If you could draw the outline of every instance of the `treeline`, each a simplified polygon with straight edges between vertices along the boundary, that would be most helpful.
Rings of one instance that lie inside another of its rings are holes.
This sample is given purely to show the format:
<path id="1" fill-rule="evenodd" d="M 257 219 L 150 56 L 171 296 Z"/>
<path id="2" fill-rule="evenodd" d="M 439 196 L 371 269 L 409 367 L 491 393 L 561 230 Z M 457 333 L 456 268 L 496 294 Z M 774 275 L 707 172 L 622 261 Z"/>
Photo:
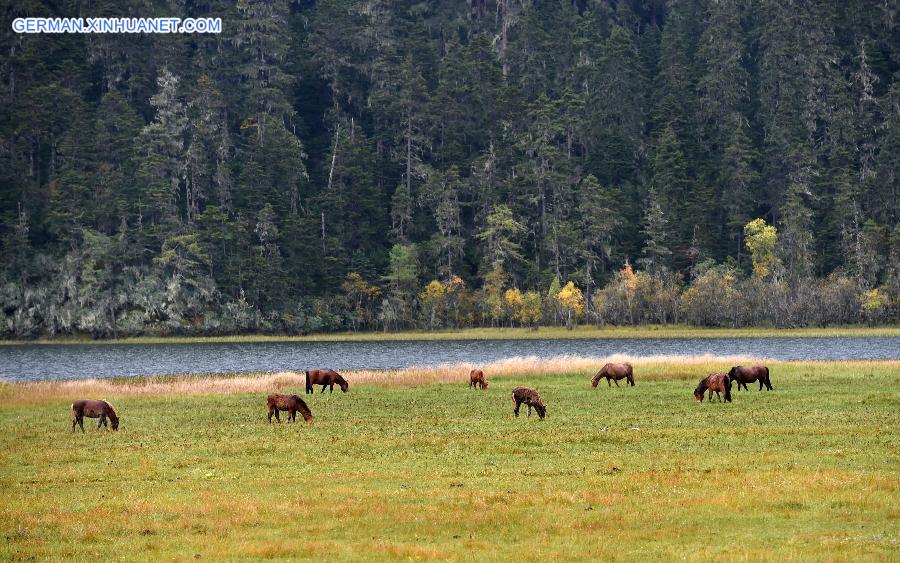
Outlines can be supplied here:
<path id="1" fill-rule="evenodd" d="M 272 332 L 520 324 L 681 322 L 725 326 L 896 322 L 900 317 L 900 97 L 895 4 L 872 1 L 609 0 L 424 2 L 363 0 L 196 2 L 62 2 L 13 1 L 0 5 L 5 22 L 17 17 L 134 16 L 222 17 L 221 35 L 16 35 L 5 25 L 0 38 L 0 333 L 20 337 L 81 333 L 96 335 Z"/>

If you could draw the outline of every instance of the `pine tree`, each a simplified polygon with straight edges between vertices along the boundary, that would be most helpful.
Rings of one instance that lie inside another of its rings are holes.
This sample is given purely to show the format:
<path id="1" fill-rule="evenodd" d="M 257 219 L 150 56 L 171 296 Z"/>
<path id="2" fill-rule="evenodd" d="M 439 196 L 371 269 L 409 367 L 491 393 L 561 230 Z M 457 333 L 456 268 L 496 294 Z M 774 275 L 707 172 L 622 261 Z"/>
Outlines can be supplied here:
<path id="1" fill-rule="evenodd" d="M 184 163 L 184 151 L 186 120 L 183 103 L 179 100 L 177 89 L 179 78 L 163 67 L 158 78 L 159 92 L 151 98 L 151 104 L 156 110 L 154 121 L 142 129 L 136 148 L 139 152 L 136 179 L 140 190 L 137 204 L 140 224 L 150 225 L 150 235 L 160 242 L 176 229 L 180 221 L 179 210 Z"/>
<path id="2" fill-rule="evenodd" d="M 651 188 L 648 198 L 642 232 L 645 236 L 645 242 L 642 251 L 643 257 L 638 261 L 653 273 L 660 272 L 669 267 L 672 252 L 669 246 L 669 221 L 657 194 L 655 189 Z"/>
<path id="3" fill-rule="evenodd" d="M 580 217 L 579 228 L 582 238 L 581 256 L 584 261 L 584 271 L 583 278 L 588 300 L 590 300 L 598 266 L 601 275 L 605 275 L 607 267 L 613 256 L 613 243 L 616 233 L 621 225 L 621 220 L 617 210 L 617 199 L 612 191 L 602 187 L 593 175 L 588 175 L 579 184 L 579 196 L 578 213 Z"/>

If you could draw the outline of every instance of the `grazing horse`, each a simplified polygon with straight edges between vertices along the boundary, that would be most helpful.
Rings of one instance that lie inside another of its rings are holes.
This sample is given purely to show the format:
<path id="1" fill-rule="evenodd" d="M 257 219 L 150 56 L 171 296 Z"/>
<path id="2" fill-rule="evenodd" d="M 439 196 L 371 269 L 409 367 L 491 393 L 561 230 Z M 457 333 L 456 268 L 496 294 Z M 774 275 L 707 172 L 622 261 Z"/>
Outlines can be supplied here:
<path id="1" fill-rule="evenodd" d="M 267 396 L 268 416 L 268 421 L 271 425 L 273 413 L 276 421 L 280 423 L 279 411 L 288 411 L 288 421 L 295 422 L 297 412 L 299 411 L 306 422 L 310 422 L 313 418 L 311 411 L 303 400 L 296 395 L 292 395 L 273 393 Z"/>
<path id="2" fill-rule="evenodd" d="M 631 386 L 634 386 L 633 369 L 631 363 L 606 363 L 591 380 L 592 387 L 596 388 L 601 379 L 606 378 L 609 387 L 611 387 L 611 379 L 619 387 L 618 380 L 625 378 Z"/>
<path id="3" fill-rule="evenodd" d="M 313 385 L 322 385 L 323 394 L 327 386 L 330 388 L 330 392 L 333 392 L 334 385 L 338 384 L 342 392 L 348 392 L 349 384 L 340 374 L 333 370 L 329 369 L 314 369 L 306 371 L 306 393 L 310 394 L 314 392 Z"/>
<path id="4" fill-rule="evenodd" d="M 728 374 L 732 381 L 737 383 L 738 391 L 743 384 L 744 389 L 748 390 L 747 384 L 759 380 L 759 390 L 762 390 L 764 385 L 769 390 L 774 390 L 770 382 L 769 370 L 766 366 L 760 365 L 752 366 L 738 366 L 732 367 Z"/>
<path id="5" fill-rule="evenodd" d="M 109 427 L 107 419 L 111 422 L 111 427 L 113 431 L 118 431 L 119 419 L 114 409 L 108 402 L 101 400 L 83 400 L 76 400 L 71 406 L 73 415 L 72 430 L 74 432 L 77 424 L 84 431 L 83 419 L 85 416 L 89 418 L 99 418 L 97 429 L 98 430 L 103 426 Z"/>
<path id="6" fill-rule="evenodd" d="M 524 404 L 528 406 L 528 416 L 530 416 L 532 407 L 536 410 L 540 419 L 543 420 L 546 413 L 546 408 L 544 403 L 538 393 L 533 389 L 519 386 L 512 389 L 512 398 L 514 405 L 514 415 L 518 418 L 520 406 Z"/>
<path id="7" fill-rule="evenodd" d="M 488 388 L 489 384 L 482 370 L 478 369 L 473 369 L 470 373 L 470 378 L 469 387 L 472 388 L 479 386 L 481 390 Z"/>
<path id="8" fill-rule="evenodd" d="M 708 390 L 709 394 L 709 400 L 712 401 L 712 392 L 715 391 L 721 403 L 722 397 L 721 393 L 724 393 L 725 401 L 730 402 L 732 401 L 730 390 L 731 390 L 731 381 L 729 376 L 723 373 L 713 373 L 701 380 L 693 393 L 697 401 L 702 402 L 704 397 L 704 392 Z"/>

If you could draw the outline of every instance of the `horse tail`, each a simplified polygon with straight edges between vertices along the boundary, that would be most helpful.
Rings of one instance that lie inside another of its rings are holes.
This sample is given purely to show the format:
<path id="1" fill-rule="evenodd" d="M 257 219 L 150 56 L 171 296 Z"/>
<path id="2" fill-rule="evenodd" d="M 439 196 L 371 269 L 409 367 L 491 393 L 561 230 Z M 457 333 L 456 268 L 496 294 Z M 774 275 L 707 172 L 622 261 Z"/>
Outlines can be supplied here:
<path id="1" fill-rule="evenodd" d="M 724 397 L 727 402 L 732 402 L 731 393 L 730 394 L 731 388 L 731 381 L 730 376 L 726 375 L 723 382 L 725 389 Z"/>
<path id="2" fill-rule="evenodd" d="M 766 366 L 762 366 L 765 371 L 765 382 L 768 389 L 772 389 L 772 388 L 769 375 L 769 368 Z"/>
<path id="3" fill-rule="evenodd" d="M 306 388 L 308 391 L 311 387 L 310 372 L 307 368 L 307 370 L 305 370 L 305 380 Z"/>

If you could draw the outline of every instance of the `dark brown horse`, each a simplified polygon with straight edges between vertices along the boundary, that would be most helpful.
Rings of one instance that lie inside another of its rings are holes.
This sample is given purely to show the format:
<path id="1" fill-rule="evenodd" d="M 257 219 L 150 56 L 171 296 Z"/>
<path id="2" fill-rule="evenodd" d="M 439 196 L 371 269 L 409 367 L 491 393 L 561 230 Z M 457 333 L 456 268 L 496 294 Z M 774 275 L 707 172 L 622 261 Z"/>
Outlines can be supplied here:
<path id="1" fill-rule="evenodd" d="M 295 422 L 296 414 L 299 411 L 306 422 L 310 422 L 313 418 L 311 411 L 303 400 L 296 395 L 291 395 L 274 393 L 267 396 L 268 416 L 268 422 L 271 423 L 273 414 L 274 414 L 276 421 L 280 422 L 279 411 L 288 411 L 288 421 Z"/>
<path id="2" fill-rule="evenodd" d="M 633 369 L 631 363 L 606 363 L 597 374 L 591 379 L 592 387 L 596 388 L 601 379 L 606 378 L 609 387 L 611 387 L 611 379 L 619 387 L 618 380 L 625 378 L 631 386 L 634 386 Z"/>
<path id="3" fill-rule="evenodd" d="M 338 384 L 342 392 L 348 392 L 349 384 L 340 374 L 333 370 L 329 369 L 314 369 L 306 371 L 306 394 L 314 393 L 313 385 L 322 385 L 323 394 L 327 386 L 330 388 L 330 392 L 333 392 L 334 385 Z"/>
<path id="4" fill-rule="evenodd" d="M 542 421 L 545 417 L 546 411 L 545 405 L 538 393 L 533 389 L 519 386 L 512 389 L 512 398 L 514 405 L 514 414 L 518 418 L 520 406 L 524 403 L 528 408 L 528 416 L 530 416 L 532 407 L 533 407 Z"/>
<path id="5" fill-rule="evenodd" d="M 731 382 L 729 376 L 723 373 L 713 373 L 701 380 L 693 393 L 697 401 L 702 402 L 706 391 L 709 393 L 709 399 L 711 402 L 713 392 L 715 391 L 720 402 L 722 401 L 722 393 L 726 401 L 731 403 L 732 399 L 730 392 L 731 388 Z"/>
<path id="6" fill-rule="evenodd" d="M 744 389 L 748 390 L 747 384 L 759 380 L 759 390 L 762 390 L 764 386 L 769 390 L 774 390 L 770 382 L 769 370 L 766 366 L 760 365 L 752 366 L 738 366 L 732 367 L 728 374 L 732 381 L 737 383 L 738 391 L 743 384 Z"/>
<path id="7" fill-rule="evenodd" d="M 72 431 L 74 432 L 77 424 L 84 433 L 83 417 L 99 418 L 97 429 L 98 430 L 103 426 L 109 427 L 108 420 L 113 431 L 118 431 L 119 419 L 114 409 L 108 402 L 101 400 L 76 400 L 72 405 L 73 420 L 72 423 Z"/>
<path id="8" fill-rule="evenodd" d="M 481 390 L 488 388 L 489 385 L 485 376 L 482 370 L 478 369 L 473 369 L 470 373 L 470 378 L 469 387 L 472 388 L 480 387 Z"/>

